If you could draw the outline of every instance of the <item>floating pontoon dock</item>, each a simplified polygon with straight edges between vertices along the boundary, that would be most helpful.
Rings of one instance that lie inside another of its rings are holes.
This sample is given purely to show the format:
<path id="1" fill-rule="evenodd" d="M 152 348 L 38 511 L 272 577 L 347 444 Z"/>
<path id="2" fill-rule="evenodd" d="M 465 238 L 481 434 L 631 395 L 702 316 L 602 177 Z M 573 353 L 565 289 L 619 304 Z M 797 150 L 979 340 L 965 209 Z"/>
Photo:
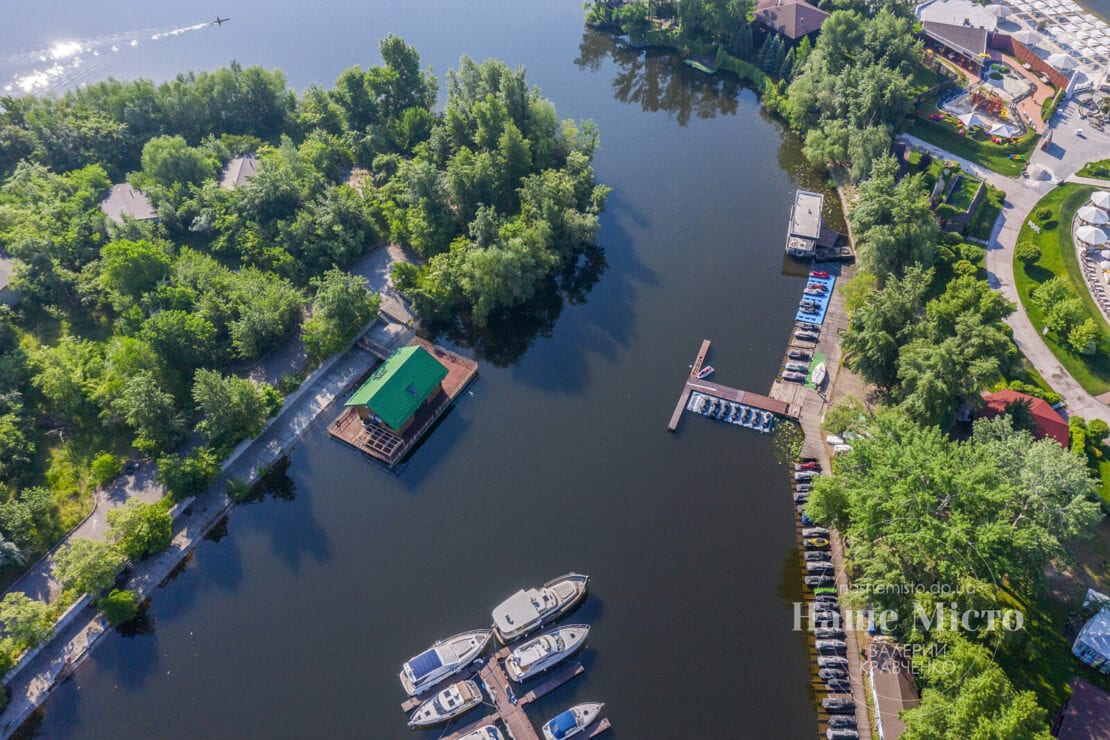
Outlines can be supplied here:
<path id="1" fill-rule="evenodd" d="M 756 393 L 733 388 L 705 380 L 699 380 L 697 376 L 704 364 L 711 343 L 708 339 L 704 340 L 692 366 L 668 426 L 668 431 L 674 432 L 677 428 L 682 415 L 687 407 L 691 393 L 696 392 L 728 402 L 740 404 L 788 418 L 796 418 L 796 414 L 788 403 Z"/>

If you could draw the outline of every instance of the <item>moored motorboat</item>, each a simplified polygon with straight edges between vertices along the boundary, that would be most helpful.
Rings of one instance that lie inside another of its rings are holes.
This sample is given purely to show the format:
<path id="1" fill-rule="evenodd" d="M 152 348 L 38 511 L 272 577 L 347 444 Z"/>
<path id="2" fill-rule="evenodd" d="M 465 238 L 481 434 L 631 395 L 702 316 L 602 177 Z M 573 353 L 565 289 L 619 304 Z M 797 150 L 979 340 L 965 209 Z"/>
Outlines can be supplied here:
<path id="1" fill-rule="evenodd" d="M 542 634 L 513 650 L 504 663 L 506 671 L 511 679 L 521 682 L 543 671 L 570 656 L 583 645 L 590 629 L 586 624 L 574 624 L 561 627 Z"/>
<path id="2" fill-rule="evenodd" d="M 538 589 L 519 590 L 492 611 L 495 632 L 502 643 L 508 643 L 561 616 L 567 612 L 585 596 L 589 580 L 588 576 L 572 572 L 548 582 Z"/>
<path id="3" fill-rule="evenodd" d="M 476 683 L 471 679 L 454 683 L 420 705 L 411 715 L 408 723 L 410 728 L 425 728 L 447 722 L 467 712 L 482 702 L 482 694 Z"/>
<path id="4" fill-rule="evenodd" d="M 488 724 L 467 733 L 458 739 L 461 740 L 505 740 L 505 735 L 496 725 Z"/>
<path id="5" fill-rule="evenodd" d="M 802 373 L 793 371 L 785 371 L 782 375 L 783 380 L 790 382 L 794 382 L 799 383 L 804 382 L 806 376 Z"/>
<path id="6" fill-rule="evenodd" d="M 811 377 L 811 380 L 814 385 L 820 387 L 825 381 L 827 374 L 827 369 L 825 363 L 821 362 L 814 366 Z"/>
<path id="7" fill-rule="evenodd" d="M 855 709 L 855 701 L 850 697 L 827 697 L 822 700 L 822 708 L 829 713 L 854 713 Z"/>
<path id="8" fill-rule="evenodd" d="M 711 365 L 707 365 L 702 367 L 696 375 L 697 379 L 706 379 L 715 372 L 715 368 Z"/>
<path id="9" fill-rule="evenodd" d="M 400 672 L 400 679 L 407 693 L 412 697 L 422 693 L 440 681 L 460 671 L 481 655 L 492 636 L 492 629 L 479 629 L 458 634 L 436 642 L 434 646 L 407 661 Z"/>
<path id="10" fill-rule="evenodd" d="M 808 372 L 809 368 L 808 364 L 800 362 L 787 362 L 784 366 L 787 370 L 797 372 Z"/>
<path id="11" fill-rule="evenodd" d="M 548 740 L 564 740 L 580 733 L 600 717 L 604 704 L 591 702 L 576 705 L 554 717 L 542 726 L 543 736 Z"/>

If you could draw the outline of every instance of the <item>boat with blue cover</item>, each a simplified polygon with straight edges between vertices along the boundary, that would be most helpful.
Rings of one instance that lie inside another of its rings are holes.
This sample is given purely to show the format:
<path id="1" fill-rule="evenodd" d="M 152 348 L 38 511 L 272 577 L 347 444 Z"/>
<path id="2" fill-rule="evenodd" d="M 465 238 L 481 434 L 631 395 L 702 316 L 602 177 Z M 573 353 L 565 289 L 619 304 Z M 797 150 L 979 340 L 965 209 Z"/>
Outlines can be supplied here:
<path id="1" fill-rule="evenodd" d="M 432 647 L 404 663 L 399 678 L 409 696 L 417 696 L 444 679 L 460 671 L 480 656 L 488 644 L 492 636 L 492 629 L 479 629 L 464 632 L 436 642 Z"/>
<path id="2" fill-rule="evenodd" d="M 589 702 L 576 705 L 549 720 L 542 728 L 544 737 L 548 740 L 563 740 L 574 736 L 581 732 L 599 718 L 604 705 L 603 703 Z"/>

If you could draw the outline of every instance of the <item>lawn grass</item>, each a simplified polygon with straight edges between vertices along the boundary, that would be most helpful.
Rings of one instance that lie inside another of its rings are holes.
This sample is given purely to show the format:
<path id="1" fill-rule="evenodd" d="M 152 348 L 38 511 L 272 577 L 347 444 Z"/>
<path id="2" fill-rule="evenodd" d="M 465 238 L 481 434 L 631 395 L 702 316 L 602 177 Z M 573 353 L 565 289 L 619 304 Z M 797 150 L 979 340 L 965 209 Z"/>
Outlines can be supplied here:
<path id="1" fill-rule="evenodd" d="M 1015 282 L 1020 299 L 1034 327 L 1042 332 L 1044 325 L 1044 316 L 1040 309 L 1031 302 L 1031 293 L 1040 284 L 1055 276 L 1062 276 L 1071 282 L 1074 292 L 1081 300 L 1090 316 L 1094 317 L 1100 326 L 1100 350 L 1089 357 L 1073 352 L 1058 342 L 1058 338 L 1051 334 L 1043 336 L 1044 341 L 1061 363 L 1089 394 L 1096 395 L 1110 391 L 1110 355 L 1104 349 L 1110 346 L 1110 329 L 1085 286 L 1071 236 L 1071 224 L 1076 210 L 1086 202 L 1093 188 L 1079 184 L 1064 184 L 1047 194 L 1033 210 L 1033 214 L 1044 208 L 1052 209 L 1052 215 L 1041 227 L 1041 234 L 1034 232 L 1027 223 L 1023 225 L 1017 243 L 1030 242 L 1037 245 L 1042 253 L 1040 259 L 1028 267 L 1015 259 Z"/>
<path id="2" fill-rule="evenodd" d="M 1035 132 L 1030 131 L 1013 143 L 1004 145 L 982 142 L 960 134 L 949 126 L 920 116 L 915 116 L 914 121 L 908 130 L 910 134 L 963 158 L 1003 175 L 1015 176 L 1021 173 L 1039 138 Z M 1010 152 L 1024 155 L 1023 160 L 1017 161 L 1009 159 Z"/>
<path id="3" fill-rule="evenodd" d="M 1077 172 L 1079 176 L 1108 180 L 1110 180 L 1110 159 L 1104 159 L 1102 160 L 1088 163 Z"/>
<path id="4" fill-rule="evenodd" d="M 957 187 L 954 188 L 948 200 L 949 204 L 961 210 L 968 210 L 979 187 L 981 181 L 962 174 L 957 176 Z"/>
<path id="5" fill-rule="evenodd" d="M 967 230 L 967 235 L 975 239 L 986 242 L 990 240 L 995 224 L 1001 212 L 1005 196 L 1001 190 L 987 184 L 985 194 L 972 217 Z"/>

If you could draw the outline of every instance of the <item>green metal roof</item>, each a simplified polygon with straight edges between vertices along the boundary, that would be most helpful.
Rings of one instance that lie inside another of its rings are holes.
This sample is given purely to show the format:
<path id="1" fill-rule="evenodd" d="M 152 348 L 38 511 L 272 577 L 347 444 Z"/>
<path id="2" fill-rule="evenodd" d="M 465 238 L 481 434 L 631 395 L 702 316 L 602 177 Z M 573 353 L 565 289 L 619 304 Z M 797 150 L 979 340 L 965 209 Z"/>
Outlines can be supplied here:
<path id="1" fill-rule="evenodd" d="M 421 346 L 410 346 L 396 350 L 348 400 L 346 406 L 367 406 L 389 426 L 399 430 L 447 375 L 449 370 Z"/>

